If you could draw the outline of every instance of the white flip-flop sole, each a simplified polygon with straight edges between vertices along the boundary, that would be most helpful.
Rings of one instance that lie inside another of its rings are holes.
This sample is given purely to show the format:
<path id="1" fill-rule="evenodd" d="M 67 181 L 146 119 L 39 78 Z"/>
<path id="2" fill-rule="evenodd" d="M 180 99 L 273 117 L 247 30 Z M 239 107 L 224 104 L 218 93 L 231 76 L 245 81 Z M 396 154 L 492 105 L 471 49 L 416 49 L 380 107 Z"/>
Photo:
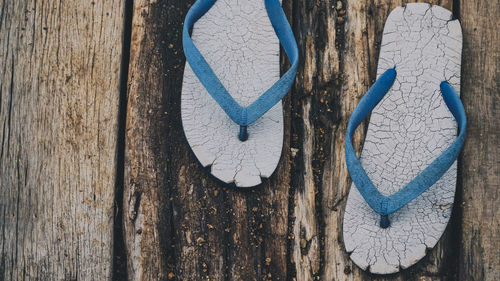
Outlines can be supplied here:
<path id="1" fill-rule="evenodd" d="M 269 178 L 277 167 L 281 155 L 283 142 L 283 115 L 281 101 L 277 104 L 257 121 L 248 126 L 249 139 L 243 143 L 238 139 L 239 125 L 232 121 L 209 94 L 192 71 L 188 63 L 186 63 L 183 81 L 181 105 L 182 124 L 186 138 L 193 152 L 203 167 L 209 167 L 212 175 L 228 184 L 234 184 L 238 187 L 252 187 L 260 184 L 263 178 Z M 234 99 L 242 106 L 248 106 L 280 79 L 280 56 L 279 41 L 269 19 L 263 0 L 218 0 L 213 6 L 193 27 L 192 39 L 219 79 Z"/>
<path id="2" fill-rule="evenodd" d="M 453 20 L 451 12 L 441 7 L 422 3 L 413 3 L 393 10 L 387 19 L 384 30 L 377 71 L 378 77 L 389 68 L 396 67 L 397 77 L 392 88 L 375 108 L 372 113 L 360 159 L 363 166 L 371 180 L 383 195 L 390 195 L 402 188 L 422 171 L 454 141 L 457 135 L 457 123 L 445 104 L 440 91 L 440 83 L 447 80 L 459 94 L 460 80 L 462 37 L 461 27 L 458 20 Z M 346 206 L 343 225 L 343 237 L 346 249 L 354 263 L 364 270 L 368 270 L 377 274 L 390 274 L 409 267 L 425 256 L 427 248 L 433 248 L 442 235 L 450 218 L 456 186 L 457 168 L 456 161 L 445 175 L 425 192 L 398 211 L 390 215 L 391 227 L 384 229 L 379 226 L 380 215 L 371 210 L 353 183 Z"/>

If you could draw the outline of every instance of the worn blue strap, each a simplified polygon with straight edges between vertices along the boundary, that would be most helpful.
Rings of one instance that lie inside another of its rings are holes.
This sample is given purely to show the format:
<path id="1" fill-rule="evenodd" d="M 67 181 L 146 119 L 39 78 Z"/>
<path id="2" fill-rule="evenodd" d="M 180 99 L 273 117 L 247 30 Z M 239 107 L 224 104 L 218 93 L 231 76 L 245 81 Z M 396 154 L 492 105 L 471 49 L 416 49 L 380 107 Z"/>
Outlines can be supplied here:
<path id="1" fill-rule="evenodd" d="M 449 83 L 444 81 L 440 86 L 443 98 L 447 106 L 457 121 L 459 126 L 459 134 L 456 140 L 438 157 L 426 168 L 410 182 L 404 187 L 395 193 L 389 196 L 382 195 L 370 180 L 354 150 L 351 139 L 356 129 L 368 114 L 369 115 L 378 103 L 390 89 L 396 77 L 396 69 L 389 69 L 381 76 L 362 98 L 352 114 L 348 124 L 345 148 L 346 164 L 351 177 L 356 187 L 370 207 L 381 216 L 380 226 L 384 228 L 389 227 L 390 223 L 387 215 L 396 211 L 420 195 L 441 178 L 457 158 L 465 140 L 466 124 L 466 117 L 464 108 L 459 97 Z"/>
<path id="2" fill-rule="evenodd" d="M 197 20 L 198 20 L 213 6 L 216 0 L 198 0 L 190 9 L 185 19 L 183 31 L 183 45 L 186 58 L 193 71 L 208 92 L 232 120 L 241 126 L 240 139 L 247 134 L 246 127 L 258 119 L 283 98 L 291 87 L 295 79 L 298 63 L 298 48 L 291 28 L 278 0 L 265 0 L 266 9 L 271 22 L 277 36 L 291 62 L 291 68 L 269 89 L 260 96 L 257 100 L 247 107 L 242 107 L 233 99 L 194 44 L 189 35 L 189 31 Z"/>

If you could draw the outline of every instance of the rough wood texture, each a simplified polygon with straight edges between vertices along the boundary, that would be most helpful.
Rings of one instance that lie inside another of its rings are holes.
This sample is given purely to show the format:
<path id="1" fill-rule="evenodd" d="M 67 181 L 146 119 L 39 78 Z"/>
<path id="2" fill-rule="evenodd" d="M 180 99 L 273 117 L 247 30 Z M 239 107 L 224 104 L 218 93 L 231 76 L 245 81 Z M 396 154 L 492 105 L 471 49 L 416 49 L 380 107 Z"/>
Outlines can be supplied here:
<path id="1" fill-rule="evenodd" d="M 124 223 L 126 230 L 126 251 L 128 255 L 128 276 L 130 280 L 165 280 L 174 276 L 180 280 L 220 279 L 232 277 L 236 280 L 284 279 L 287 269 L 288 185 L 290 171 L 289 154 L 284 153 L 279 167 L 274 176 L 262 188 L 245 192 L 223 187 L 203 171 L 190 151 L 184 138 L 180 121 L 180 99 L 184 62 L 181 41 L 181 26 L 190 3 L 179 1 L 151 3 L 147 1 L 135 1 L 131 47 L 126 140 L 126 161 L 124 199 Z M 286 134 L 284 140 L 285 152 L 289 147 L 290 136 Z M 290 120 L 290 115 L 286 113 L 283 120 Z"/>
<path id="2" fill-rule="evenodd" d="M 498 187 L 498 70 L 498 32 L 495 24 L 500 15 L 499 6 L 482 0 L 459 1 L 437 0 L 430 1 L 454 11 L 461 21 L 464 34 L 462 96 L 469 118 L 468 139 L 458 166 L 458 194 L 448 229 L 436 246 L 422 261 L 401 273 L 385 277 L 369 275 L 352 264 L 343 247 L 342 218 L 350 182 L 343 159 L 345 128 L 352 110 L 375 78 L 379 45 L 385 20 L 391 10 L 407 1 L 311 0 L 287 0 L 283 3 L 300 47 L 301 64 L 294 89 L 284 100 L 284 133 L 283 154 L 275 174 L 260 189 L 241 191 L 223 187 L 200 168 L 184 139 L 180 119 L 181 86 L 185 62 L 181 42 L 181 24 L 192 0 L 133 0 L 132 34 L 129 65 L 124 186 L 116 188 L 119 204 L 116 232 L 120 233 L 121 222 L 124 232 L 112 239 L 114 171 L 122 172 L 114 157 L 123 140 L 116 140 L 118 108 L 118 79 L 122 45 L 123 1 L 21 1 L 0 2 L 0 280 L 347 280 L 499 280 Z M 354 139 L 355 146 L 361 150 L 364 131 L 362 127 Z M 115 275 L 111 277 L 111 254 L 115 252 Z M 287 60 L 281 55 L 281 71 L 288 69 Z M 119 272 L 121 261 L 126 261 L 126 274 Z"/>
<path id="3" fill-rule="evenodd" d="M 329 280 L 373 279 L 352 265 L 341 245 L 340 228 L 349 181 L 343 162 L 343 147 L 345 128 L 350 113 L 375 77 L 378 47 L 384 22 L 389 12 L 402 2 L 381 1 L 374 3 L 323 1 L 285 1 L 284 6 L 291 20 L 301 51 L 302 64 L 291 98 L 285 99 L 285 122 L 291 113 L 292 124 L 285 124 L 284 153 L 275 176 L 260 189 L 245 192 L 224 188 L 202 171 L 189 151 L 182 134 L 179 117 L 180 92 L 183 61 L 180 27 L 189 5 L 180 1 L 148 3 L 140 1 L 134 3 L 127 130 L 127 150 L 124 205 L 130 280 L 176 277 L 181 280 L 200 279 L 286 279 L 309 280 L 313 278 Z M 429 279 L 442 280 L 448 278 L 454 261 L 450 244 L 454 240 L 447 234 L 419 265 L 389 279 Z M 451 2 L 432 2 L 451 9 Z M 361 132 L 355 139 L 358 146 L 362 137 Z"/>
<path id="4" fill-rule="evenodd" d="M 130 56 L 126 133 L 125 170 L 123 206 L 123 222 L 128 276 L 130 280 L 167 280 L 167 274 L 173 270 L 174 262 L 174 230 L 172 226 L 174 196 L 171 179 L 167 178 L 167 173 L 173 174 L 171 165 L 182 159 L 174 160 L 173 155 L 167 148 L 175 149 L 168 122 L 172 114 L 180 114 L 178 109 L 179 103 L 173 103 L 161 94 L 168 89 L 169 84 L 178 84 L 179 94 L 181 80 L 173 74 L 180 72 L 180 52 L 173 49 L 173 44 L 179 35 L 181 22 L 171 22 L 174 13 L 186 13 L 185 5 L 180 5 L 182 1 L 168 5 L 164 3 L 151 3 L 147 1 L 134 1 Z M 172 103 L 172 108 L 166 105 Z"/>
<path id="5" fill-rule="evenodd" d="M 111 278 L 114 184 L 115 177 L 118 109 L 123 17 L 123 1 L 39 1 L 17 0 L 0 2 L 0 250 L 0 280 L 103 280 Z"/>
<path id="6" fill-rule="evenodd" d="M 498 23 L 500 16 L 500 5 L 477 0 L 473 1 L 459 1 L 460 19 L 462 24 L 464 40 L 464 58 L 462 70 L 462 89 L 464 105 L 468 116 L 468 126 L 467 139 L 459 166 L 462 173 L 460 178 L 462 190 L 460 211 L 461 219 L 461 238 L 456 243 L 460 245 L 459 256 L 459 280 L 500 280 L 500 233 L 499 229 L 500 221 L 500 165 L 499 161 L 500 149 L 499 143 L 500 133 L 499 111 L 500 97 L 499 93 L 500 79 L 500 55 Z"/>

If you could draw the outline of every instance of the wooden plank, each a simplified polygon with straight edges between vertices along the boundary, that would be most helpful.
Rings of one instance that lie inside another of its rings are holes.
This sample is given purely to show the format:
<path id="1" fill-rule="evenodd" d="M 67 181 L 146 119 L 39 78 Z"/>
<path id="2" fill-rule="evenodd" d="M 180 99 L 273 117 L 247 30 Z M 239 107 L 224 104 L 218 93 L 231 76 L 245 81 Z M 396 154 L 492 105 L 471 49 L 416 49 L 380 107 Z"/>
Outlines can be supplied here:
<path id="1" fill-rule="evenodd" d="M 134 11 L 131 47 L 127 118 L 125 183 L 123 200 L 126 249 L 128 257 L 128 275 L 131 280 L 161 280 L 175 277 L 181 280 L 198 280 L 205 279 L 218 280 L 232 276 L 235 280 L 260 280 L 267 279 L 284 280 L 287 272 L 288 184 L 290 171 L 289 154 L 285 153 L 275 174 L 263 187 L 247 192 L 230 189 L 221 185 L 203 171 L 191 154 L 184 138 L 180 122 L 180 98 L 184 61 L 181 42 L 181 26 L 188 8 L 194 1 L 178 1 L 164 2 L 134 1 Z M 284 151 L 289 151 L 289 128 L 285 136 Z M 285 121 L 289 119 L 289 105 L 285 100 Z"/>
<path id="2" fill-rule="evenodd" d="M 314 278 L 326 280 L 443 280 L 449 275 L 448 267 L 452 261 L 449 233 L 445 234 L 440 242 L 421 263 L 404 272 L 387 278 L 367 275 L 352 264 L 345 252 L 341 236 L 343 212 L 350 185 L 350 180 L 344 163 L 344 151 L 345 131 L 351 112 L 375 78 L 379 46 L 385 20 L 391 10 L 406 1 L 306 1 L 295 4 L 294 28 L 301 53 L 303 65 L 299 72 L 292 100 L 293 107 L 292 136 L 298 135 L 297 143 L 292 142 L 292 147 L 299 150 L 299 156 L 293 164 L 301 169 L 291 180 L 292 186 L 296 188 L 294 201 L 295 211 L 294 239 L 291 255 L 297 280 L 310 280 Z M 352 141 L 360 149 L 365 130 L 361 127 Z M 453 1 L 430 1 L 450 9 Z"/>
<path id="3" fill-rule="evenodd" d="M 123 205 L 123 219 L 128 278 L 132 280 L 166 280 L 169 274 L 173 277 L 175 254 L 173 246 L 175 233 L 172 223 L 173 213 L 173 184 L 168 175 L 171 170 L 170 166 L 177 161 L 183 161 L 172 154 L 168 149 L 173 144 L 169 126 L 172 122 L 170 116 L 174 116 L 178 103 L 168 106 L 170 97 L 165 94 L 170 84 L 181 85 L 181 80 L 178 76 L 182 53 L 180 53 L 179 48 L 173 49 L 173 43 L 179 44 L 178 31 L 181 24 L 178 13 L 185 14 L 187 6 L 179 1 L 171 4 L 146 1 L 134 1 L 132 27 L 128 87 L 128 94 L 126 133 L 125 170 Z M 175 89 L 180 95 L 180 85 Z"/>
<path id="4" fill-rule="evenodd" d="M 498 156 L 500 152 L 498 142 L 500 135 L 499 111 L 498 106 L 500 99 L 498 92 L 500 77 L 498 67 L 500 60 L 498 21 L 500 17 L 500 5 L 482 1 L 459 1 L 459 18 L 462 24 L 464 40 L 462 76 L 462 85 L 463 101 L 468 117 L 467 140 L 462 155 L 460 168 L 462 172 L 461 180 L 463 189 L 461 196 L 462 202 L 461 214 L 462 218 L 459 257 L 459 280 L 500 280 L 500 234 L 498 228 L 500 224 L 500 211 L 498 207 L 500 203 L 500 176 Z"/>
<path id="5" fill-rule="evenodd" d="M 124 1 L 2 1 L 0 5 L 0 240 L 0 280 L 104 280 L 111 279 L 114 187 L 116 163 L 117 128 Z"/>

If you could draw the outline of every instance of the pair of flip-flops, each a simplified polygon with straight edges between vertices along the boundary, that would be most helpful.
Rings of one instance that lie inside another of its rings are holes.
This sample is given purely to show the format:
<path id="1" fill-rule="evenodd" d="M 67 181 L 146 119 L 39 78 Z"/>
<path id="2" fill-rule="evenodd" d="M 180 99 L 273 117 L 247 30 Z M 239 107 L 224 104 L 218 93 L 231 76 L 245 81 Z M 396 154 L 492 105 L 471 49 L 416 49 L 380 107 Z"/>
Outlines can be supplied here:
<path id="1" fill-rule="evenodd" d="M 441 7 L 417 3 L 396 8 L 388 17 L 384 30 L 378 65 L 378 79 L 358 104 L 349 121 L 346 139 L 346 161 L 353 183 L 347 202 L 344 219 L 344 244 L 352 260 L 363 269 L 383 274 L 396 272 L 415 263 L 425 255 L 426 249 L 434 246 L 444 231 L 450 217 L 456 185 L 456 159 L 465 139 L 466 118 L 460 99 L 454 89 L 459 89 L 462 39 L 460 23 L 452 18 L 451 12 Z M 224 183 L 243 188 L 256 186 L 273 173 L 280 159 L 283 141 L 283 117 L 281 100 L 293 84 L 298 64 L 298 47 L 279 0 L 197 0 L 186 17 L 183 33 L 183 42 L 187 62 L 184 75 L 182 97 L 182 122 L 186 138 L 196 158 L 211 174 Z M 356 128 L 371 112 L 371 116 L 361 157 L 357 157 L 350 140 Z M 279 42 L 292 63 L 290 69 L 280 78 Z M 460 132 L 457 138 L 457 122 Z M 192 37 L 188 34 L 192 27 Z"/>

